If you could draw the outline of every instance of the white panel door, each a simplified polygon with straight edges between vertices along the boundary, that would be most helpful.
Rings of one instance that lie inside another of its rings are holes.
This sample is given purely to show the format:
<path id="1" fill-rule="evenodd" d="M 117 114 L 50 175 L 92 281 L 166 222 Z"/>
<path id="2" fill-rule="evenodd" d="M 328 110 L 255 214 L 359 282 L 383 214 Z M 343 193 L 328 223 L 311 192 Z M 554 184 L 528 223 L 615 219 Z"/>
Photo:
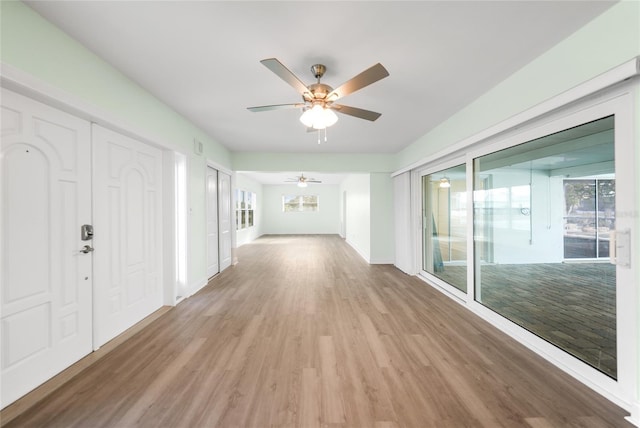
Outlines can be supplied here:
<path id="1" fill-rule="evenodd" d="M 6 406 L 92 351 L 92 296 L 91 253 L 81 253 L 80 249 L 92 241 L 80 241 L 81 224 L 91 224 L 90 123 L 9 91 L 2 90 L 2 138 L 0 158 L 1 181 L 1 246 L 0 268 L 1 276 L 1 408 Z"/>
<path id="2" fill-rule="evenodd" d="M 219 272 L 219 253 L 218 230 L 218 171 L 211 167 L 207 167 L 206 184 L 207 197 L 206 195 L 207 210 L 206 214 L 207 220 L 207 277 L 210 278 Z"/>
<path id="3" fill-rule="evenodd" d="M 95 252 L 94 256 L 95 282 L 95 348 L 99 347 L 162 306 L 162 203 L 162 152 L 157 148 L 93 124 L 94 162 L 94 200 Z"/>
<path id="4" fill-rule="evenodd" d="M 231 265 L 231 176 L 219 171 L 218 178 L 219 207 L 220 249 L 220 272 Z"/>

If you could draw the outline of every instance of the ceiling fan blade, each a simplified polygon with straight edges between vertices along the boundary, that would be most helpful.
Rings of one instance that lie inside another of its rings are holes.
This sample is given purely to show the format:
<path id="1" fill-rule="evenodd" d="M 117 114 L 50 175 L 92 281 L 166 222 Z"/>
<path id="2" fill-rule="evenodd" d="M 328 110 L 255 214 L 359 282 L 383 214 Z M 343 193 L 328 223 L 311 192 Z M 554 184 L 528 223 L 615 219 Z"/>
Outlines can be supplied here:
<path id="1" fill-rule="evenodd" d="M 331 104 L 330 108 L 335 110 L 341 113 L 353 116 L 359 118 L 371 121 L 374 121 L 380 117 L 381 113 L 371 111 L 353 107 L 339 104 Z"/>
<path id="2" fill-rule="evenodd" d="M 294 108 L 298 108 L 303 107 L 306 105 L 303 103 L 295 103 L 294 104 L 290 104 L 268 105 L 264 106 L 248 107 L 247 109 L 253 112 L 259 112 L 263 111 L 276 110 Z"/>
<path id="3" fill-rule="evenodd" d="M 373 66 L 354 77 L 350 80 L 344 83 L 339 87 L 331 92 L 326 98 L 328 100 L 333 101 L 350 94 L 390 75 L 387 70 L 379 62 Z"/>
<path id="4" fill-rule="evenodd" d="M 280 62 L 274 58 L 268 58 L 270 59 L 265 59 L 260 62 L 283 80 L 295 89 L 302 95 L 309 92 L 307 86 L 301 81 L 287 68 Z"/>
<path id="5" fill-rule="evenodd" d="M 307 183 L 322 183 L 322 181 L 316 180 L 306 180 Z"/>

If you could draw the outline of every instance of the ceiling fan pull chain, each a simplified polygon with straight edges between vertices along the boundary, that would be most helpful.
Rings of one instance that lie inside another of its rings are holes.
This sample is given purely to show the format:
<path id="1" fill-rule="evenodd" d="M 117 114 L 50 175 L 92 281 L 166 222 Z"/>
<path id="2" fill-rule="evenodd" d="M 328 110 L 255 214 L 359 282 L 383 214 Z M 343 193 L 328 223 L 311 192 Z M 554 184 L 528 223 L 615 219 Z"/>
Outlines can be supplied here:
<path id="1" fill-rule="evenodd" d="M 324 131 L 324 141 L 326 144 L 327 140 L 327 129 L 325 126 Z"/>
<path id="2" fill-rule="evenodd" d="M 318 145 L 321 144 L 320 135 L 320 131 L 318 130 L 316 131 L 317 133 L 318 140 L 317 141 Z"/>

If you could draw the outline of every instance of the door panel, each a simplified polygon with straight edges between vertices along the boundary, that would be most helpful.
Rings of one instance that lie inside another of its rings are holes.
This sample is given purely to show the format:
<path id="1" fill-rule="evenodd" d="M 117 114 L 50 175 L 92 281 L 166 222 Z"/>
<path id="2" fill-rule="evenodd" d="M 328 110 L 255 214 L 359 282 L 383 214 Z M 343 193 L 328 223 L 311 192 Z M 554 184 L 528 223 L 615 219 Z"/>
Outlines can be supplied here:
<path id="1" fill-rule="evenodd" d="M 218 230 L 218 171 L 211 167 L 207 167 L 206 185 L 207 191 L 207 243 L 207 277 L 210 278 L 219 272 L 219 253 Z"/>
<path id="2" fill-rule="evenodd" d="M 96 296 L 95 310 L 96 314 L 95 347 L 99 347 L 162 306 L 162 213 L 161 209 L 162 181 L 162 152 L 157 148 L 93 124 L 94 152 L 94 174 L 95 250 Z"/>
<path id="3" fill-rule="evenodd" d="M 219 171 L 218 178 L 219 202 L 219 210 L 220 216 L 219 220 L 220 230 L 220 272 L 231 265 L 231 179 L 230 175 L 220 172 Z"/>
<path id="4" fill-rule="evenodd" d="M 90 126 L 88 122 L 9 91 L 2 90 L 2 142 L 0 159 L 2 175 L 2 219 L 1 224 L 2 246 L 0 268 L 2 275 L 1 311 L 1 386 L 3 408 L 92 351 L 92 296 L 91 253 L 85 254 L 79 251 L 87 242 L 80 239 L 80 225 L 91 223 Z"/>

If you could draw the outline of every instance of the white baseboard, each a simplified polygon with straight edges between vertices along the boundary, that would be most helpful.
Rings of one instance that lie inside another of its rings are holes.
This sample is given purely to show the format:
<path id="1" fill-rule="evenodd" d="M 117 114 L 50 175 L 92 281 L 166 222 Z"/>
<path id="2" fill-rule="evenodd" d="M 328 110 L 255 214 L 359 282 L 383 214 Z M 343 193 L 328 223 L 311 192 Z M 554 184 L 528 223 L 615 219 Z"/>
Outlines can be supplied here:
<path id="1" fill-rule="evenodd" d="M 205 286 L 206 286 L 208 282 L 208 278 L 204 277 L 190 283 L 185 297 L 189 297 L 196 293 L 200 290 Z"/>
<path id="2" fill-rule="evenodd" d="M 393 259 L 388 259 L 382 258 L 380 259 L 372 259 L 370 260 L 370 264 L 389 264 L 393 265 L 395 260 Z"/>
<path id="3" fill-rule="evenodd" d="M 629 422 L 637 427 L 640 427 L 640 401 L 637 401 L 632 404 L 630 411 L 631 415 L 625 418 L 628 422 Z"/>
<path id="4" fill-rule="evenodd" d="M 353 242 L 348 239 L 346 239 L 345 242 L 353 248 L 367 263 L 370 263 L 369 256 L 367 255 L 356 246 Z"/>

